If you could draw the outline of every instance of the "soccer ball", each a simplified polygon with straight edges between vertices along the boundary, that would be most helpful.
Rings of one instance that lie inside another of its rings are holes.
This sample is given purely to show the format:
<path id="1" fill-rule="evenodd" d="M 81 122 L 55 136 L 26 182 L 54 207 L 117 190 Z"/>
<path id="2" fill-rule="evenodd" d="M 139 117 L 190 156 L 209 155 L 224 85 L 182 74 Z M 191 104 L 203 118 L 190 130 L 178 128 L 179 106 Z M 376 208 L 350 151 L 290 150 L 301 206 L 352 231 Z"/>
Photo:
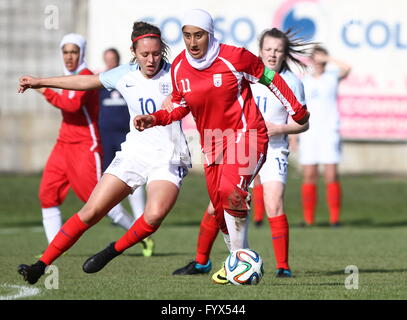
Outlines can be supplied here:
<path id="1" fill-rule="evenodd" d="M 225 262 L 226 277 L 229 281 L 231 283 L 235 285 L 255 285 L 259 283 L 262 277 L 264 272 L 263 267 L 263 263 L 262 259 L 258 253 L 253 250 L 249 249 L 239 249 L 230 253 Z"/>

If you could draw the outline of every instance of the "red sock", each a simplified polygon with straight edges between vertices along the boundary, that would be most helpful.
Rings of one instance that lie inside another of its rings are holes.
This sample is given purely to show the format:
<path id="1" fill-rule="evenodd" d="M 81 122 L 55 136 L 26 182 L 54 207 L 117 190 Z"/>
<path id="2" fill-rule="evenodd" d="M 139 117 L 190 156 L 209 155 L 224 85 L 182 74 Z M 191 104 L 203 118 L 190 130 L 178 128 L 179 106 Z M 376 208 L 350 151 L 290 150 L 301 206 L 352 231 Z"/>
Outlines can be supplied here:
<path id="1" fill-rule="evenodd" d="M 158 229 L 160 225 L 153 226 L 147 223 L 144 218 L 144 214 L 142 214 L 136 221 L 128 231 L 115 243 L 114 247 L 116 251 L 121 252 L 125 250 L 139 242 L 153 233 Z"/>
<path id="2" fill-rule="evenodd" d="M 254 213 L 253 218 L 255 222 L 260 222 L 263 220 L 265 212 L 264 200 L 263 193 L 263 185 L 255 185 L 253 189 L 253 207 Z"/>
<path id="3" fill-rule="evenodd" d="M 341 188 L 340 183 L 338 181 L 327 184 L 327 191 L 326 189 L 327 196 L 327 200 L 330 216 L 330 223 L 333 224 L 339 222 L 340 211 L 341 205 Z"/>
<path id="4" fill-rule="evenodd" d="M 213 244 L 217 236 L 219 229 L 216 219 L 214 215 L 210 215 L 206 210 L 200 225 L 200 229 L 198 238 L 197 249 L 196 261 L 200 264 L 204 265 L 207 264 Z"/>
<path id="5" fill-rule="evenodd" d="M 47 265 L 49 265 L 72 246 L 90 226 L 81 221 L 77 213 L 65 222 L 53 240 L 49 245 L 40 259 L 43 262 Z"/>
<path id="6" fill-rule="evenodd" d="M 287 219 L 285 214 L 276 217 L 268 218 L 269 223 L 272 236 L 272 241 L 277 265 L 277 269 L 282 268 L 289 269 L 288 260 L 289 236 L 289 228 Z"/>
<path id="7" fill-rule="evenodd" d="M 302 201 L 303 209 L 304 221 L 308 224 L 310 225 L 314 223 L 315 210 L 317 202 L 317 189 L 315 184 L 303 184 L 302 187 Z"/>

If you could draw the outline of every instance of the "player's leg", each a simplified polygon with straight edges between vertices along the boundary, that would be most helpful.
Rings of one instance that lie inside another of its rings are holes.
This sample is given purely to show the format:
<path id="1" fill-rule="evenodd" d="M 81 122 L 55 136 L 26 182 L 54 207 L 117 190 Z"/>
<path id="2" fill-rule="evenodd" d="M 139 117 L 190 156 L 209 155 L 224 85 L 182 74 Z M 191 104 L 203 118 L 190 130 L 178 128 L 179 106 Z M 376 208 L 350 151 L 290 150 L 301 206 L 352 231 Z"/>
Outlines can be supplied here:
<path id="1" fill-rule="evenodd" d="M 129 202 L 132 209 L 133 215 L 136 220 L 142 215 L 145 209 L 145 190 L 144 186 L 141 186 L 135 190 L 132 195 L 131 193 L 128 197 Z M 147 257 L 151 257 L 153 255 L 155 247 L 155 243 L 152 237 L 147 237 L 141 241 L 142 247 L 142 252 L 143 256 Z"/>
<path id="2" fill-rule="evenodd" d="M 215 241 L 219 231 L 219 228 L 215 216 L 214 217 L 215 210 L 212 203 L 210 202 L 206 211 L 205 212 L 200 224 L 200 228 L 198 236 L 197 245 L 197 251 L 195 259 L 187 264 L 187 265 L 174 271 L 172 275 L 185 275 L 202 274 L 210 272 L 212 267 L 212 263 L 210 259 L 210 254 L 214 241 Z"/>
<path id="3" fill-rule="evenodd" d="M 187 174 L 187 169 L 171 165 L 156 169 L 149 173 L 147 185 L 147 199 L 145 211 L 127 232 L 117 241 L 112 243 L 105 249 L 87 259 L 83 266 L 83 270 L 88 273 L 94 273 L 99 271 L 113 258 L 132 246 L 154 233 L 159 227 L 161 223 L 173 206 L 177 198 L 183 177 Z"/>
<path id="4" fill-rule="evenodd" d="M 70 218 L 62 225 L 61 229 L 47 248 L 41 258 L 35 264 L 30 266 L 26 265 L 19 265 L 18 272 L 23 275 L 24 279 L 31 284 L 36 283 L 40 277 L 44 274 L 45 268 L 53 262 L 73 245 L 74 245 L 84 232 L 105 216 L 107 212 L 129 194 L 131 190 L 129 186 L 115 176 L 106 173 L 97 184 L 88 201 L 81 210 Z"/>
<path id="5" fill-rule="evenodd" d="M 61 153 L 62 147 L 57 143 L 53 149 L 47 161 L 42 177 L 39 190 L 39 198 L 42 210 L 42 217 L 44 229 L 49 244 L 51 242 L 62 226 L 62 215 L 59 207 L 63 202 L 70 188 L 68 180 L 66 175 L 65 160 Z"/>
<path id="6" fill-rule="evenodd" d="M 301 188 L 301 196 L 302 200 L 303 212 L 304 221 L 306 225 L 313 225 L 315 218 L 315 213 L 317 202 L 317 189 L 318 171 L 318 167 L 315 163 L 311 165 L 303 165 L 303 182 Z"/>
<path id="7" fill-rule="evenodd" d="M 65 153 L 69 164 L 67 173 L 71 186 L 75 193 L 83 202 L 87 202 L 93 190 L 101 176 L 101 172 L 102 160 L 100 154 L 101 154 L 99 149 L 90 152 L 90 146 L 86 144 L 78 144 L 78 145 L 67 147 Z M 117 203 L 107 214 L 110 219 L 117 225 L 126 230 L 128 230 L 134 222 L 134 218 L 130 215 L 120 203 Z"/>
<path id="8" fill-rule="evenodd" d="M 337 164 L 324 164 L 324 177 L 326 188 L 326 195 L 330 218 L 330 222 L 331 226 L 337 226 L 339 225 L 341 205 L 341 185 L 338 176 Z"/>
<path id="9" fill-rule="evenodd" d="M 257 227 L 261 226 L 263 222 L 264 215 L 266 211 L 265 209 L 263 193 L 264 193 L 263 189 L 263 185 L 261 184 L 258 175 L 254 180 L 254 185 L 252 190 L 253 202 L 253 219 Z"/>

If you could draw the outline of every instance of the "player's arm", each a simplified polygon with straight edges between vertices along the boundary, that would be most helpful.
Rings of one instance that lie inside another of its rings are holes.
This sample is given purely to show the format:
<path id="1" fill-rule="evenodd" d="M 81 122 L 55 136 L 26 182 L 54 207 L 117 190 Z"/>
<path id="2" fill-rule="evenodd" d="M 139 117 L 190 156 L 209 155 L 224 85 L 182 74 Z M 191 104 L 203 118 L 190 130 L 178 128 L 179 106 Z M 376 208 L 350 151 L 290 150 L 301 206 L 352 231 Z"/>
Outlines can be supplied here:
<path id="1" fill-rule="evenodd" d="M 307 123 L 310 115 L 307 110 L 306 105 L 302 105 L 297 99 L 292 91 L 282 77 L 276 72 L 265 67 L 264 68 L 263 74 L 259 81 L 262 84 L 267 86 L 280 101 L 295 122 L 302 125 Z"/>
<path id="2" fill-rule="evenodd" d="M 151 127 L 159 125 L 164 126 L 169 124 L 175 121 L 178 121 L 185 117 L 190 111 L 188 107 L 184 106 L 178 106 L 170 112 L 166 110 L 162 109 L 155 112 L 149 115 L 139 115 L 134 118 L 133 123 L 135 127 L 138 131 L 142 131 Z"/>
<path id="3" fill-rule="evenodd" d="M 57 108 L 67 112 L 75 112 L 79 110 L 82 106 L 86 104 L 87 92 L 85 91 L 72 91 L 73 94 L 68 97 L 60 94 L 48 88 L 44 90 L 43 94 L 47 101 Z"/>
<path id="4" fill-rule="evenodd" d="M 272 136 L 280 134 L 297 134 L 308 130 L 309 128 L 309 124 L 307 121 L 306 123 L 301 125 L 296 122 L 295 122 L 290 116 L 287 124 L 275 124 L 271 122 L 265 121 L 266 124 L 268 136 Z"/>
<path id="5" fill-rule="evenodd" d="M 103 88 L 103 86 L 100 80 L 98 75 L 74 75 L 70 76 L 66 76 L 43 78 L 37 78 L 29 76 L 24 76 L 19 79 L 19 88 L 18 92 L 21 93 L 30 88 L 32 89 L 49 88 L 56 88 L 70 90 L 91 90 Z"/>

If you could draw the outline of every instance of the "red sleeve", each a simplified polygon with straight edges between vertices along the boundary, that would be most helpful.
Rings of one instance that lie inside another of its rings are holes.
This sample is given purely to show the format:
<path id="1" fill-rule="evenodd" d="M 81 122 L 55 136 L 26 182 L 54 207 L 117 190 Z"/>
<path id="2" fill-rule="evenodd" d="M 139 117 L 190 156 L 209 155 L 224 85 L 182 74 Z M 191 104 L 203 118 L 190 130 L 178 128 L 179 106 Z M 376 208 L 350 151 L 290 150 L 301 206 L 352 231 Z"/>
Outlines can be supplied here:
<path id="1" fill-rule="evenodd" d="M 167 111 L 162 109 L 156 112 L 151 114 L 151 115 L 155 116 L 156 119 L 154 125 L 159 125 L 164 126 L 169 124 L 175 121 L 181 120 L 184 117 L 190 112 L 189 108 L 181 106 L 176 108 L 171 112 L 170 113 Z"/>
<path id="2" fill-rule="evenodd" d="M 43 94 L 47 101 L 56 107 L 64 111 L 69 112 L 74 112 L 78 111 L 81 107 L 87 103 L 88 91 L 73 91 L 73 90 L 68 93 L 68 96 L 62 95 L 58 93 L 51 89 L 46 89 Z M 86 68 L 79 72 L 79 75 L 90 75 L 94 74 L 88 69 Z"/>
<path id="3" fill-rule="evenodd" d="M 307 117 L 308 114 L 306 105 L 303 106 L 297 99 L 295 95 L 281 76 L 277 73 L 275 73 L 274 77 L 270 86 L 269 87 L 271 90 L 281 102 L 285 107 L 291 116 L 296 122 L 301 123 L 303 119 Z"/>
<path id="4" fill-rule="evenodd" d="M 70 91 L 74 94 L 70 99 L 68 96 L 62 95 L 56 92 L 51 89 L 46 89 L 43 94 L 47 101 L 56 107 L 64 111 L 69 112 L 75 112 L 79 110 L 81 106 L 85 104 L 86 98 L 86 91 Z"/>
<path id="5" fill-rule="evenodd" d="M 237 59 L 237 65 L 238 71 L 243 72 L 245 79 L 252 83 L 256 83 L 262 76 L 264 72 L 265 67 L 261 59 L 249 51 L 243 48 L 234 48 L 240 52 L 236 55 Z"/>

